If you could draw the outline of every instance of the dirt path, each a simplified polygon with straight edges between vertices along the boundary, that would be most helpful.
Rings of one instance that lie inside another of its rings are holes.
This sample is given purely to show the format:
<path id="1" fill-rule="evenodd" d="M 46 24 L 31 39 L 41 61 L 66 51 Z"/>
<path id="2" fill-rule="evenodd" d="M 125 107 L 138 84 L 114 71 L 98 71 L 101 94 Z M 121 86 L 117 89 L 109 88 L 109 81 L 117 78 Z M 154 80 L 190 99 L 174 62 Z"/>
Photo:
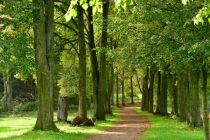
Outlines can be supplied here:
<path id="1" fill-rule="evenodd" d="M 138 105 L 131 105 L 133 106 L 128 106 L 120 109 L 120 120 L 116 122 L 114 126 L 106 130 L 105 130 L 101 133 L 87 138 L 86 140 L 137 140 L 141 138 L 146 130 L 149 126 L 150 125 L 147 119 L 141 116 L 134 111 L 134 108 Z"/>

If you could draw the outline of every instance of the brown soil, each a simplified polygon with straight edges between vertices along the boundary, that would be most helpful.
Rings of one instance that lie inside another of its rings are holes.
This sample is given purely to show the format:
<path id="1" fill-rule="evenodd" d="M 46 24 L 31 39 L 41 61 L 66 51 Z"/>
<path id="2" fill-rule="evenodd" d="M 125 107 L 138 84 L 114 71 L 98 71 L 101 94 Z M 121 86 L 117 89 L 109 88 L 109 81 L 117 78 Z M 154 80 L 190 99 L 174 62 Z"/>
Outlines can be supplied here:
<path id="1" fill-rule="evenodd" d="M 142 138 L 146 130 L 150 125 L 149 121 L 145 118 L 134 111 L 135 108 L 141 105 L 136 104 L 135 105 L 131 105 L 126 107 L 120 108 L 120 120 L 116 122 L 114 126 L 106 130 L 105 130 L 99 134 L 92 136 L 89 137 L 85 140 L 138 140 Z"/>

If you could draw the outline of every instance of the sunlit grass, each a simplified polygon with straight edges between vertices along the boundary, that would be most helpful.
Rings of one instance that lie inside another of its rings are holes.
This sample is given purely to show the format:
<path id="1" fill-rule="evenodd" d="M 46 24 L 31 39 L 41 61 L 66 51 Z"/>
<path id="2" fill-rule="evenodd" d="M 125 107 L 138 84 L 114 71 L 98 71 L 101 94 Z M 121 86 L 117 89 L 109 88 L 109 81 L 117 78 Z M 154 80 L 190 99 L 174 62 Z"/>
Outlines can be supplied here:
<path id="1" fill-rule="evenodd" d="M 151 123 L 151 127 L 147 130 L 143 138 L 143 140 L 203 140 L 204 138 L 202 129 L 198 128 L 194 129 L 190 129 L 185 122 L 180 122 L 179 120 L 170 118 L 168 117 L 162 117 L 153 115 L 142 111 L 138 109 L 136 109 L 136 111 L 147 118 L 148 118 Z"/>
<path id="2" fill-rule="evenodd" d="M 36 118 L 34 114 L 27 115 L 27 117 L 16 117 L 18 116 L 6 117 L 0 118 L 0 139 L 11 140 L 17 139 L 20 140 L 79 140 L 83 139 L 88 136 L 91 135 L 98 133 L 107 128 L 112 126 L 114 122 L 118 120 L 119 118 L 118 109 L 114 108 L 114 115 L 112 116 L 107 116 L 107 120 L 105 121 L 97 121 L 95 126 L 93 127 L 72 127 L 68 124 L 62 123 L 56 123 L 57 127 L 59 128 L 60 132 L 42 131 L 32 131 L 34 125 L 36 120 Z M 73 113 L 68 117 L 71 118 L 77 114 Z"/>

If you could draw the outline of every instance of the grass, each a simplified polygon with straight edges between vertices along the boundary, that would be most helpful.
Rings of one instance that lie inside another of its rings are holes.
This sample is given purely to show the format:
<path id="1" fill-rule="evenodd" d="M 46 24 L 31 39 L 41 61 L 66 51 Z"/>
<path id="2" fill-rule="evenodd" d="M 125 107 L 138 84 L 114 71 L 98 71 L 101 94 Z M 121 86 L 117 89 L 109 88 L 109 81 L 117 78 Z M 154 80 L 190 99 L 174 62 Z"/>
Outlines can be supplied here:
<path id="1" fill-rule="evenodd" d="M 179 120 L 170 118 L 168 117 L 164 117 L 156 116 L 152 114 L 144 112 L 138 109 L 135 110 L 135 111 L 149 119 L 150 123 L 151 121 L 151 126 L 146 132 L 143 138 L 143 140 L 202 140 L 204 139 L 204 135 L 202 129 L 198 128 L 192 129 L 189 128 L 185 122 L 180 122 Z"/>
<path id="2" fill-rule="evenodd" d="M 112 126 L 114 121 L 118 120 L 119 118 L 118 109 L 114 108 L 113 110 L 114 114 L 113 116 L 107 116 L 107 120 L 105 121 L 97 121 L 95 126 L 93 127 L 72 127 L 68 124 L 62 123 L 56 123 L 57 126 L 60 130 L 60 132 L 44 131 L 32 131 L 34 125 L 36 120 L 35 114 L 33 113 L 24 115 L 24 117 L 16 116 L 4 117 L 0 117 L 0 139 L 7 140 L 58 140 L 81 140 L 88 136 L 96 134 L 107 128 Z M 72 114 L 68 118 L 73 119 L 71 118 L 77 114 Z"/>

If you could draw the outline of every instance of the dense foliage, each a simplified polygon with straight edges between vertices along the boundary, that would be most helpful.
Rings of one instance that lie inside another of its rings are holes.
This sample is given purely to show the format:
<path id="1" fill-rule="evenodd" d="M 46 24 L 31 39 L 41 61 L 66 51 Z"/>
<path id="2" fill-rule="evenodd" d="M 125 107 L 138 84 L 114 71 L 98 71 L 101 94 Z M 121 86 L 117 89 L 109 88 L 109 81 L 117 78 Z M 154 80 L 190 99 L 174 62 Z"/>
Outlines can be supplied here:
<path id="1" fill-rule="evenodd" d="M 8 1 L 0 0 L 0 86 L 2 90 L 0 96 L 2 99 L 0 103 L 0 113 L 4 111 L 13 111 L 15 113 L 31 111 L 38 111 L 38 115 L 35 129 L 42 130 L 58 130 L 55 125 L 53 119 L 53 111 L 57 109 L 58 120 L 67 122 L 69 105 L 75 105 L 78 109 L 78 115 L 74 120 L 78 118 L 85 121 L 77 125 L 83 124 L 89 119 L 87 113 L 89 108 L 94 119 L 101 120 L 105 120 L 107 114 L 112 114 L 112 105 L 121 106 L 139 101 L 142 101 L 141 109 L 157 115 L 179 117 L 182 121 L 186 121 L 191 128 L 204 126 L 206 140 L 209 140 L 208 112 L 208 102 L 209 88 L 208 83 L 210 68 L 210 30 L 209 26 L 210 20 L 209 16 L 210 14 L 209 1 L 191 0 L 143 0 L 139 1 L 129 0 L 65 0 L 49 1 L 35 0 L 31 1 L 17 0 L 12 0 Z"/>

